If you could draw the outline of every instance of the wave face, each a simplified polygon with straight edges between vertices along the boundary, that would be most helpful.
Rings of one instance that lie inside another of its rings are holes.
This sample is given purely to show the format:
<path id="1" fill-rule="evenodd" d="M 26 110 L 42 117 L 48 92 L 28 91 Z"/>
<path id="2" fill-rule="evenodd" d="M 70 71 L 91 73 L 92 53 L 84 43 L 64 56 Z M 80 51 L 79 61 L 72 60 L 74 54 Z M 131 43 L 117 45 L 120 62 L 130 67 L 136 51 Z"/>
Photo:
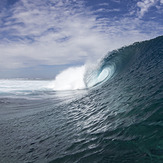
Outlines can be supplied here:
<path id="1" fill-rule="evenodd" d="M 163 163 L 163 66 L 163 35 L 154 39 L 147 41 L 134 43 L 134 44 L 109 53 L 104 57 L 98 65 L 93 67 L 85 66 L 70 69 L 63 72 L 53 81 L 47 81 L 43 83 L 38 83 L 34 86 L 39 89 L 25 91 L 17 97 L 8 94 L 0 93 L 0 160 L 3 162 L 39 162 L 62 163 L 81 163 L 85 162 L 90 163 L 135 163 L 139 162 L 146 163 Z M 57 90 L 72 90 L 70 91 L 55 91 Z M 77 78 L 72 79 L 74 73 Z M 36 86 L 43 85 L 40 89 Z M 67 79 L 65 82 L 65 75 Z"/>

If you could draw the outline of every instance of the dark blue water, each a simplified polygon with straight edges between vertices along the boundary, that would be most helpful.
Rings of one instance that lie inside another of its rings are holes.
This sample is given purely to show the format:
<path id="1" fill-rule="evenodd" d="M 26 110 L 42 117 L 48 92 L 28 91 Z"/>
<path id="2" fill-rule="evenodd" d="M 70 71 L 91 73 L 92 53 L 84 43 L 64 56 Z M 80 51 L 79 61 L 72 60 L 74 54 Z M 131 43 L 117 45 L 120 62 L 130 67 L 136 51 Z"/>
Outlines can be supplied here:
<path id="1" fill-rule="evenodd" d="M 109 53 L 101 62 L 96 72 L 100 74 L 104 68 L 114 68 L 114 72 L 101 83 L 99 83 L 92 88 L 88 88 L 83 90 L 69 91 L 32 91 L 28 90 L 25 95 L 21 96 L 13 93 L 4 94 L 0 93 L 0 162 L 5 163 L 33 162 L 40 163 L 50 162 L 51 163 L 163 163 L 163 36 L 154 39 L 134 44 Z M 90 80 L 86 78 L 86 85 Z"/>

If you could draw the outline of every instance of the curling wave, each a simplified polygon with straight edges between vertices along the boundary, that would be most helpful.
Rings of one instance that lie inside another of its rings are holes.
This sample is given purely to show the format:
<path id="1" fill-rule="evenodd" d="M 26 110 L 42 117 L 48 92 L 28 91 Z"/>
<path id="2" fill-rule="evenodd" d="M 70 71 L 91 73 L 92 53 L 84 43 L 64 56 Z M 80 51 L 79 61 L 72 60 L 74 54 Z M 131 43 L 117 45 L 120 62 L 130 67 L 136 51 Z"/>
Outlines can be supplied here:
<path id="1" fill-rule="evenodd" d="M 56 76 L 55 80 L 48 86 L 54 90 L 72 90 L 90 88 L 100 85 L 108 80 L 112 79 L 114 77 L 118 74 L 122 72 L 126 67 L 130 66 L 134 58 L 137 53 L 137 45 L 140 43 L 134 43 L 134 44 L 127 47 L 123 47 L 120 49 L 110 52 L 103 58 L 101 60 L 98 64 L 87 64 L 80 67 L 72 67 L 65 70 L 58 75 Z"/>
<path id="2" fill-rule="evenodd" d="M 88 64 L 78 67 L 72 67 L 65 70 L 58 74 L 55 79 L 49 86 L 49 88 L 51 88 L 54 90 L 73 90 L 89 88 L 96 86 L 104 82 L 109 79 L 114 75 L 116 71 L 116 67 L 118 63 L 115 62 L 113 58 L 116 56 L 111 56 L 111 59 L 110 56 L 111 53 L 108 54 L 109 61 L 107 62 L 104 60 L 107 58 L 105 58 L 98 64 L 97 65 L 93 64 L 88 65 Z"/>
<path id="3" fill-rule="evenodd" d="M 104 67 L 106 68 L 100 69 L 99 68 L 93 69 L 87 69 L 87 67 L 85 64 L 84 66 L 78 67 L 72 67 L 65 70 L 58 75 L 56 76 L 55 80 L 51 83 L 49 87 L 55 90 L 74 90 L 88 88 L 93 87 L 103 82 L 108 79 L 113 75 L 115 70 L 114 66 Z"/>

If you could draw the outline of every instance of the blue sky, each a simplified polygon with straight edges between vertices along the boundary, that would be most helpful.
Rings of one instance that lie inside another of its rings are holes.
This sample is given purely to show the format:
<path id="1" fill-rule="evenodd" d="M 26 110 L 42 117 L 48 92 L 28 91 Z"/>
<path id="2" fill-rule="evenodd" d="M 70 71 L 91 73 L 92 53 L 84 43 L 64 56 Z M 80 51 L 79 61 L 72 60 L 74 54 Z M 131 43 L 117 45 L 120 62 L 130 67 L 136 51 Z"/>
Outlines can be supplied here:
<path id="1" fill-rule="evenodd" d="M 54 78 L 57 73 L 68 67 L 81 65 L 89 61 L 95 62 L 109 51 L 116 49 L 122 46 L 128 45 L 136 41 L 140 41 L 153 38 L 163 34 L 163 0 L 34 0 L 1 0 L 0 3 L 0 78 L 13 78 L 17 77 L 26 78 Z"/>

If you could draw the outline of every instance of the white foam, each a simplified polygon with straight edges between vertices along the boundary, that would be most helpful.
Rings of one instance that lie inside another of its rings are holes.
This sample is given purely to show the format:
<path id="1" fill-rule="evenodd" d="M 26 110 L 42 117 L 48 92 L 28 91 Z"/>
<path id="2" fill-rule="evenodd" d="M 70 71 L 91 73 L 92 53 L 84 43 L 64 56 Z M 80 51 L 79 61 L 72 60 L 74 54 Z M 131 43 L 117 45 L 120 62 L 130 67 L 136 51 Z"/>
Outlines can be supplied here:
<path id="1" fill-rule="evenodd" d="M 58 75 L 57 75 L 55 79 L 49 86 L 49 88 L 51 88 L 55 90 L 72 90 L 81 89 L 85 88 L 84 78 L 85 70 L 85 66 L 80 66 L 82 67 L 72 67 L 67 69 L 63 71 Z"/>
<path id="2" fill-rule="evenodd" d="M 76 67 L 72 67 L 67 69 L 63 71 L 59 74 L 56 77 L 54 81 L 33 80 L 0 80 L 0 93 L 14 92 L 16 93 L 28 91 L 34 91 L 39 90 L 39 91 L 52 89 L 53 90 L 72 90 L 83 89 L 87 87 L 92 87 L 97 84 L 100 83 L 110 76 L 113 73 L 111 68 L 106 68 L 102 70 L 100 74 L 98 74 L 98 69 L 96 69 L 91 66 L 91 67 L 88 65 L 82 65 L 84 66 Z M 87 73 L 85 72 L 89 70 L 92 73 Z M 85 84 L 86 82 L 87 81 L 87 84 Z M 88 82 L 87 80 L 85 79 L 88 79 Z"/>
<path id="3" fill-rule="evenodd" d="M 48 88 L 59 91 L 60 90 L 74 90 L 88 88 L 92 87 L 98 84 L 99 83 L 101 83 L 112 76 L 115 70 L 114 66 L 110 66 L 103 69 L 100 73 L 98 72 L 99 70 L 97 66 L 92 66 L 92 64 L 88 64 L 78 67 L 72 67 L 65 70 L 56 76 L 55 80 L 50 83 L 48 87 Z"/>
<path id="4" fill-rule="evenodd" d="M 50 81 L 38 80 L 26 80 L 20 79 L 22 80 L 8 79 L 9 80 L 4 79 L 3 81 L 1 78 L 0 83 L 0 93 L 7 92 L 5 93 L 10 92 L 28 91 L 43 90 L 47 89 L 47 85 L 51 82 Z"/>

